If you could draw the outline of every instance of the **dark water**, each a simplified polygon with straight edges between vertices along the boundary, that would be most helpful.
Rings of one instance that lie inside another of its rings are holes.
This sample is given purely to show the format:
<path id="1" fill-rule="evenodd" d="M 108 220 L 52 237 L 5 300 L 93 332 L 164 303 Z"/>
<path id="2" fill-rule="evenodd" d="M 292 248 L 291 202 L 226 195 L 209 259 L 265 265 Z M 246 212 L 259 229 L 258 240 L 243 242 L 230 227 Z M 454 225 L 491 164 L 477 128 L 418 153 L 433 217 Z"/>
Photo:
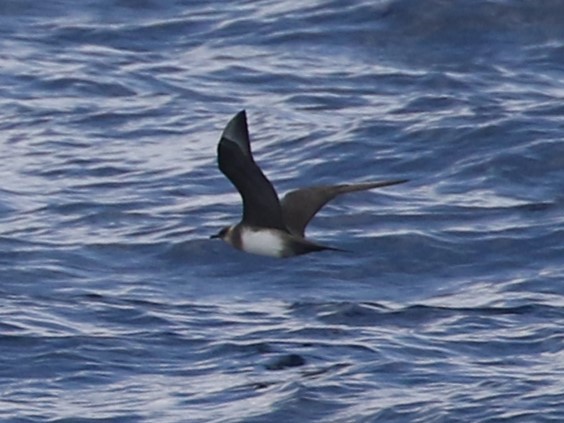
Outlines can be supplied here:
<path id="1" fill-rule="evenodd" d="M 564 1 L 487 0 L 295 1 L 60 1 L 4 0 L 0 9 L 0 420 L 9 422 L 564 422 Z M 409 178 L 408 184 L 340 198 L 322 211 L 309 228 L 309 236 L 353 253 L 322 253 L 284 260 L 245 255 L 207 237 L 240 218 L 240 198 L 216 167 L 215 148 L 224 123 L 242 107 L 248 111 L 256 158 L 280 192 L 305 184 Z"/>

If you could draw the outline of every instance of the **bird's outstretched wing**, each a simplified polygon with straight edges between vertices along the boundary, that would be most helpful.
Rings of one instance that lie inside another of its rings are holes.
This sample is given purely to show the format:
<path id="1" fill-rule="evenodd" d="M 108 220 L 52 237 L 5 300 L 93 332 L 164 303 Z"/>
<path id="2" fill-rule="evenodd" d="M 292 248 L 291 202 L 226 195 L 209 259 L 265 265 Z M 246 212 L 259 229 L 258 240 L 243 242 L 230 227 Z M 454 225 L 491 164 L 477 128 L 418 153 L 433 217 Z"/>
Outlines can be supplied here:
<path id="1" fill-rule="evenodd" d="M 240 193 L 243 201 L 243 223 L 261 227 L 274 228 L 286 231 L 279 200 L 276 192 L 273 186 L 255 162 L 252 155 L 245 110 L 241 110 L 229 121 L 222 134 L 218 146 L 218 166 Z"/>
<path id="2" fill-rule="evenodd" d="M 319 186 L 309 187 L 292 191 L 286 194 L 281 202 L 282 212 L 285 224 L 289 232 L 294 235 L 303 237 L 305 233 L 305 229 L 308 223 L 323 206 L 337 196 L 345 193 L 383 187 L 408 182 L 404 179 L 402 180 L 394 180 L 369 183 L 345 184 L 330 186 Z"/>

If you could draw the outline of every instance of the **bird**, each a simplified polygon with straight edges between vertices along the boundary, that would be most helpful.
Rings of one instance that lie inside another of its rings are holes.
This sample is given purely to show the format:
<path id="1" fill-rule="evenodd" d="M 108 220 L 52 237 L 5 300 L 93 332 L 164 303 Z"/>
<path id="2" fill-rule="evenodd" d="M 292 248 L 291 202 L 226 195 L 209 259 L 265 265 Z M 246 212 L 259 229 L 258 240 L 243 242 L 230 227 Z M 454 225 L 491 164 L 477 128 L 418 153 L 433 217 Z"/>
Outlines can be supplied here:
<path id="1" fill-rule="evenodd" d="M 230 119 L 222 132 L 217 149 L 217 158 L 219 170 L 227 177 L 240 194 L 243 204 L 242 218 L 239 223 L 224 227 L 210 238 L 219 239 L 244 252 L 279 258 L 286 258 L 324 250 L 335 251 L 346 251 L 339 248 L 323 245 L 305 238 L 305 229 L 309 222 L 324 205 L 341 194 L 378 188 L 404 183 L 409 180 L 402 179 L 350 184 L 326 185 L 311 186 L 290 191 L 280 200 L 274 188 L 255 161 L 251 149 L 246 110 L 241 110 Z"/>

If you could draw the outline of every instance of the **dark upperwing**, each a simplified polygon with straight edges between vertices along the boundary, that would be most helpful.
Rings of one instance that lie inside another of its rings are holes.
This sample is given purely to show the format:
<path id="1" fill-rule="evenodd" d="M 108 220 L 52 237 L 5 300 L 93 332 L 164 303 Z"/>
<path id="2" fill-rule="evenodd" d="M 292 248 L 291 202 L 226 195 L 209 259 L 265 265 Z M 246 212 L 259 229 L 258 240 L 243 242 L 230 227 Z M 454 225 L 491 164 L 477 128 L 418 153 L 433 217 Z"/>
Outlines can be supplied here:
<path id="1" fill-rule="evenodd" d="M 304 237 L 306 227 L 309 222 L 322 207 L 337 196 L 345 193 L 383 187 L 408 182 L 405 178 L 404 180 L 396 180 L 375 182 L 371 183 L 345 184 L 330 186 L 317 186 L 300 189 L 292 191 L 286 194 L 281 202 L 282 212 L 285 224 L 289 232 L 297 236 Z"/>
<path id="2" fill-rule="evenodd" d="M 240 193 L 243 201 L 243 216 L 242 221 L 247 224 L 262 227 L 273 228 L 287 231 L 282 216 L 280 203 L 276 191 L 255 162 L 252 155 L 245 110 L 241 110 L 229 121 L 222 134 L 218 147 L 218 166 Z"/>

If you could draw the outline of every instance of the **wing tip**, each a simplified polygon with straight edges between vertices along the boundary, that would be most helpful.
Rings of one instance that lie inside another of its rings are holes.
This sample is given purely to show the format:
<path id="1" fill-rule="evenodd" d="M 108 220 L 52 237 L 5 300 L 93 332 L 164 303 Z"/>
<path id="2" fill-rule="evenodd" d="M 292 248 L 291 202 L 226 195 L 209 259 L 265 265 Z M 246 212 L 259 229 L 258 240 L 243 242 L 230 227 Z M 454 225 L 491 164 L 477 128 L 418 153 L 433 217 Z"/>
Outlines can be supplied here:
<path id="1" fill-rule="evenodd" d="M 229 121 L 226 125 L 222 133 L 221 138 L 225 138 L 232 141 L 236 141 L 242 137 L 247 140 L 248 138 L 248 128 L 245 108 L 234 115 Z"/>

